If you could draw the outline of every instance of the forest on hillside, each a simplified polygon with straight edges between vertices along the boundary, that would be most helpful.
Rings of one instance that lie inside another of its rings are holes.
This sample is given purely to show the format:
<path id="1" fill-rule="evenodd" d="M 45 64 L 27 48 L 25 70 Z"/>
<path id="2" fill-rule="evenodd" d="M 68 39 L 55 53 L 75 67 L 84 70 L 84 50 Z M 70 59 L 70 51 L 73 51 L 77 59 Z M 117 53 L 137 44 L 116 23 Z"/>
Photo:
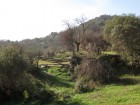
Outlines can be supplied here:
<path id="1" fill-rule="evenodd" d="M 61 36 L 62 36 L 62 34 L 66 31 L 64 30 L 60 31 L 62 32 L 56 33 L 58 32 L 53 32 L 46 36 L 46 37 L 31 39 L 25 39 L 21 41 L 16 41 L 16 42 L 21 44 L 25 46 L 26 47 L 34 49 L 35 48 L 40 48 L 42 50 L 47 50 L 47 49 L 51 50 L 55 52 L 62 50 L 65 50 L 62 45 L 63 45 L 62 39 L 63 40 Z M 107 20 L 109 20 L 114 16 L 106 15 L 102 15 L 99 17 L 97 17 L 88 21 L 87 21 L 86 17 L 82 16 L 79 18 L 77 18 L 79 22 L 79 23 L 76 22 L 76 20 L 74 20 L 75 24 L 76 25 L 71 27 L 71 28 L 73 27 L 77 28 L 77 31 L 82 31 L 83 29 L 82 22 L 85 26 L 84 28 L 87 28 L 87 34 L 89 33 L 93 34 L 100 33 L 98 34 L 102 35 L 103 28 Z M 5 41 L 1 40 L 0 43 L 2 45 L 10 44 L 13 42 L 9 40 Z M 66 26 L 67 27 L 67 23 L 64 22 L 64 23 Z M 81 20 L 82 23 L 80 23 Z M 70 22 L 69 25 L 71 24 L 72 25 Z M 65 29 L 67 30 L 67 28 Z M 79 34 L 81 34 L 80 32 Z"/>
<path id="2" fill-rule="evenodd" d="M 0 43 L 0 104 L 3 105 L 93 105 L 93 103 L 97 105 L 103 104 L 109 104 L 113 105 L 118 104 L 140 104 L 140 87 L 139 89 L 140 83 L 140 18 L 133 14 L 125 14 L 121 15 L 102 15 L 99 17 L 95 17 L 94 19 L 88 20 L 83 16 L 77 18 L 71 23 L 65 19 L 64 23 L 67 28 L 58 33 L 54 31 L 45 37 L 32 39 L 27 39 L 20 41 L 1 40 Z M 122 91 L 125 94 L 121 94 Z"/>

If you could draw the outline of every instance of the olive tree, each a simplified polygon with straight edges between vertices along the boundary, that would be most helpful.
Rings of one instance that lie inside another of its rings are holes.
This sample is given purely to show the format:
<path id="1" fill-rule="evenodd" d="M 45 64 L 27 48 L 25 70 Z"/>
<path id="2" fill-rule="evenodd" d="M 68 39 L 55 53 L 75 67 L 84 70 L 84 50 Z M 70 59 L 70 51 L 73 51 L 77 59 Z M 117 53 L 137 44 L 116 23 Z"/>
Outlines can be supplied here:
<path id="1" fill-rule="evenodd" d="M 117 51 L 120 54 L 124 57 L 128 59 L 127 60 L 131 61 L 131 63 L 138 62 L 140 59 L 140 19 L 134 15 L 124 15 L 122 16 L 117 16 L 115 17 L 105 25 L 104 32 L 104 36 L 112 45 L 113 50 Z"/>
<path id="2" fill-rule="evenodd" d="M 73 24 L 68 21 L 64 21 L 64 23 L 67 27 L 66 31 L 62 33 L 62 38 L 63 40 L 61 41 L 65 42 L 65 46 L 70 49 L 74 51 L 72 52 L 79 52 L 80 46 L 82 40 L 81 37 L 83 37 L 85 35 L 86 31 L 88 28 L 90 24 L 88 23 L 86 23 L 86 17 L 82 16 L 79 18 L 77 18 L 73 21 L 75 22 L 77 22 Z"/>

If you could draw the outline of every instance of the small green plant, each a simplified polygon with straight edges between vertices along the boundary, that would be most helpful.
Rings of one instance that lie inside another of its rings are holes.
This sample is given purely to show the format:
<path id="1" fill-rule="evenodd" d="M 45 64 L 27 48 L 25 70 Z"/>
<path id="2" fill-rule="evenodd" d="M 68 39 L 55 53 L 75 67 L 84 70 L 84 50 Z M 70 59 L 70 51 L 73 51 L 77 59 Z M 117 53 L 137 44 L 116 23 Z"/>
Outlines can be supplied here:
<path id="1" fill-rule="evenodd" d="M 30 96 L 28 91 L 26 89 L 23 93 L 24 100 L 27 101 L 28 100 Z"/>

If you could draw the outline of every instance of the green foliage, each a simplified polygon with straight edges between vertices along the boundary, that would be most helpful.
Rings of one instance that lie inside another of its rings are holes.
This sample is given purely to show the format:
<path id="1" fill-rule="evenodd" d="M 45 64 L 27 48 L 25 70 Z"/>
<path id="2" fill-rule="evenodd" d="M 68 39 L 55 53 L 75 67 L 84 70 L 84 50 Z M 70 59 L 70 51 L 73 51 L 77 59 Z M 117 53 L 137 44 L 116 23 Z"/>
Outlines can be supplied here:
<path id="1" fill-rule="evenodd" d="M 117 16 L 115 17 L 105 25 L 104 31 L 104 35 L 107 40 L 112 44 L 112 48 L 120 54 L 125 58 L 130 61 L 134 63 L 136 60 L 140 60 L 140 19 L 137 17 L 133 15 L 126 15 L 122 16 Z"/>
<path id="2" fill-rule="evenodd" d="M 18 46 L 11 46 L 1 49 L 0 56 L 0 89 L 5 92 L 6 95 L 11 96 L 15 93 L 13 92 L 18 88 L 18 84 L 20 88 L 21 84 L 21 80 L 20 79 L 25 76 L 23 76 L 23 75 L 28 68 L 28 63 L 24 54 L 23 55 L 23 50 Z"/>
<path id="3" fill-rule="evenodd" d="M 122 59 L 120 55 L 114 53 L 110 53 L 109 51 L 109 55 L 106 51 L 107 54 L 103 55 L 99 57 L 99 61 L 104 62 L 108 62 L 111 67 L 112 71 L 111 69 L 112 73 L 113 78 L 114 77 L 117 77 L 123 74 L 125 74 L 127 69 L 128 69 L 128 65 L 126 64 L 127 62 Z M 108 81 L 111 82 L 113 81 Z"/>
<path id="4" fill-rule="evenodd" d="M 0 54 L 0 100 L 4 101 L 7 100 L 14 100 L 19 99 L 17 100 L 26 99 L 24 100 L 31 99 L 35 99 L 33 98 L 37 97 L 37 100 L 43 100 L 42 98 L 38 98 L 41 97 L 38 95 L 42 93 L 39 92 L 41 91 L 40 88 L 44 88 L 45 90 L 45 87 L 41 84 L 39 80 L 37 80 L 34 76 L 29 73 L 30 70 L 28 69 L 34 69 L 30 67 L 28 58 L 25 54 L 23 48 L 17 45 L 12 45 L 5 48 L 1 49 Z M 48 95 L 47 100 L 48 102 L 50 97 L 51 99 L 52 97 L 52 95 Z M 42 97 L 45 98 L 46 96 Z"/>
<path id="5" fill-rule="evenodd" d="M 23 93 L 23 96 L 25 100 L 29 98 L 29 94 L 27 90 L 26 89 Z"/>
<path id="6" fill-rule="evenodd" d="M 61 33 L 53 32 L 51 33 L 45 37 L 41 38 L 27 39 L 20 41 L 19 43 L 23 45 L 27 48 L 34 49 L 32 50 L 37 49 L 46 50 L 47 49 L 49 51 L 54 51 L 54 52 L 58 51 L 61 47 L 60 36 L 59 38 L 60 34 Z"/>
<path id="7" fill-rule="evenodd" d="M 69 58 L 72 54 L 69 52 L 64 52 L 62 53 L 57 53 L 55 57 L 56 58 L 64 59 L 65 58 Z"/>

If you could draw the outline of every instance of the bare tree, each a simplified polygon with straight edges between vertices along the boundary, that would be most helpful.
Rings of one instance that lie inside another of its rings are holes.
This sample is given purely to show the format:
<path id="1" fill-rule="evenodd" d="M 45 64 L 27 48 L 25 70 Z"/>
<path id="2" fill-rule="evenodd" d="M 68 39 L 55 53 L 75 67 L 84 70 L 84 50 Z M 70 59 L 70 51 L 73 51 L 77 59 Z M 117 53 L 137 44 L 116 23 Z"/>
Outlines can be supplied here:
<path id="1" fill-rule="evenodd" d="M 81 26 L 80 28 L 82 27 L 81 31 L 80 29 L 79 31 L 80 34 L 84 35 L 86 31 L 86 30 L 89 26 L 91 24 L 86 24 L 87 18 L 82 15 L 80 18 L 76 18 L 75 20 L 77 24 Z M 82 33 L 81 34 L 81 32 L 82 32 Z"/>
<path id="2" fill-rule="evenodd" d="M 64 34 L 62 36 L 63 42 L 65 42 L 65 44 L 69 50 L 70 50 L 70 49 L 74 51 L 72 52 L 79 52 L 79 48 L 81 43 L 81 37 L 85 35 L 86 31 L 86 30 L 89 26 L 90 25 L 89 23 L 85 23 L 87 19 L 85 18 L 87 17 L 82 16 L 79 18 L 77 18 L 73 21 L 77 22 L 75 24 L 71 24 L 70 22 L 65 20 L 64 23 L 67 27 L 66 31 L 62 33 Z"/>
<path id="3" fill-rule="evenodd" d="M 79 27 L 75 27 L 75 41 L 77 52 L 79 51 L 79 47 L 81 42 L 81 36 L 82 38 L 85 34 L 87 29 L 90 25 L 89 23 L 86 23 L 87 18 L 82 15 L 80 18 L 76 18 L 75 20 L 77 24 L 78 26 L 79 24 Z"/>
<path id="4" fill-rule="evenodd" d="M 74 51 L 74 44 L 72 31 L 71 33 L 70 30 L 67 30 L 61 33 L 61 38 L 63 46 L 69 51 L 75 52 Z"/>
<path id="5" fill-rule="evenodd" d="M 65 46 L 67 50 L 72 51 L 73 54 L 75 54 L 75 50 L 74 41 L 74 30 L 73 26 L 69 23 L 70 22 L 65 20 L 64 23 L 67 27 L 67 29 L 65 31 L 61 33 L 61 37 L 63 46 Z"/>

